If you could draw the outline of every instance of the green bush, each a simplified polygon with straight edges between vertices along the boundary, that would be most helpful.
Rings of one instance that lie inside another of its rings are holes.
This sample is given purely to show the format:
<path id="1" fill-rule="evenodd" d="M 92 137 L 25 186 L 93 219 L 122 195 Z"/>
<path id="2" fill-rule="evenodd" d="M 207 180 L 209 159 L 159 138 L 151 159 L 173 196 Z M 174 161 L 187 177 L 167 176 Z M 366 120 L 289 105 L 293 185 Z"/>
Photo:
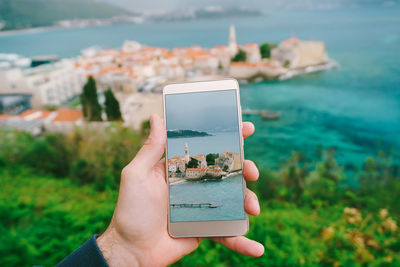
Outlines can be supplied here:
<path id="1" fill-rule="evenodd" d="M 239 50 L 236 55 L 232 58 L 232 62 L 245 62 L 247 57 L 246 52 L 244 50 L 240 49 Z"/>
<path id="2" fill-rule="evenodd" d="M 78 247 L 93 234 L 103 232 L 112 216 L 115 201 L 117 196 L 116 191 L 99 192 L 91 186 L 78 186 L 67 179 L 59 180 L 52 177 L 32 174 L 31 170 L 19 168 L 16 175 L 5 171 L 1 172 L 0 185 L 0 266 L 28 266 L 36 265 L 53 266 Z"/>
<path id="3" fill-rule="evenodd" d="M 0 164 L 2 159 L 7 161 L 7 166 L 25 166 L 34 169 L 36 173 L 49 174 L 59 177 L 71 177 L 80 184 L 95 183 L 97 188 L 102 189 L 108 187 L 117 188 L 119 184 L 120 173 L 123 167 L 131 160 L 142 144 L 145 137 L 128 128 L 122 127 L 120 123 L 115 123 L 101 131 L 91 128 L 77 128 L 72 132 L 68 134 L 54 133 L 47 133 L 42 136 L 33 136 L 27 133 L 8 130 L 4 130 L 0 131 Z"/>
<path id="4" fill-rule="evenodd" d="M 262 45 L 261 43 L 259 50 L 260 48 L 260 53 L 263 59 L 264 58 L 270 58 L 271 54 L 271 50 L 276 47 L 277 47 L 277 44 L 275 43 L 263 43 Z"/>
<path id="5" fill-rule="evenodd" d="M 198 249 L 175 264 L 177 266 L 389 266 L 400 266 L 400 231 L 398 227 L 400 215 L 400 185 L 399 158 L 382 152 L 375 157 L 367 158 L 365 163 L 355 174 L 360 185 L 352 188 L 345 185 L 346 172 L 335 159 L 335 152 L 331 149 L 324 151 L 318 147 L 317 157 L 308 159 L 303 154 L 295 152 L 276 170 L 261 167 L 259 182 L 249 182 L 248 186 L 259 196 L 262 208 L 261 216 L 249 218 L 251 226 L 248 236 L 264 244 L 266 251 L 261 258 L 251 258 L 237 254 L 209 240 L 204 240 Z M 50 133 L 40 136 L 8 130 L 0 130 L 0 266 L 54 265 L 78 247 L 93 234 L 103 232 L 111 218 L 116 199 L 121 170 L 133 157 L 143 143 L 147 126 L 139 133 L 115 123 L 101 131 L 89 128 L 77 129 L 67 134 L 56 134 Z"/>

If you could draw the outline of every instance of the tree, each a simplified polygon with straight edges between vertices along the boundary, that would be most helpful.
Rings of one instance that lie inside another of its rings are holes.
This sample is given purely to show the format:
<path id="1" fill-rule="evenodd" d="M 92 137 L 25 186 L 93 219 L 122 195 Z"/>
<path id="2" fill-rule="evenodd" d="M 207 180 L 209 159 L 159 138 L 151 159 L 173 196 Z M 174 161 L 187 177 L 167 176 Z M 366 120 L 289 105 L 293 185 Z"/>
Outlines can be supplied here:
<path id="1" fill-rule="evenodd" d="M 291 64 L 289 60 L 285 60 L 284 65 L 282 65 L 286 68 L 290 67 L 290 63 Z"/>
<path id="2" fill-rule="evenodd" d="M 271 50 L 277 46 L 277 44 L 273 43 L 266 43 L 268 42 L 264 43 L 260 45 L 260 49 L 261 57 L 264 58 L 270 58 L 271 54 Z"/>
<path id="3" fill-rule="evenodd" d="M 117 99 L 115 97 L 111 89 L 109 87 L 109 89 L 105 91 L 105 110 L 107 117 L 108 120 L 111 121 L 122 121 L 122 117 L 121 115 L 119 103 Z"/>
<path id="4" fill-rule="evenodd" d="M 206 161 L 208 166 L 213 165 L 215 165 L 215 159 L 219 157 L 219 154 L 217 153 L 209 153 L 211 154 L 207 154 L 206 157 Z"/>
<path id="5" fill-rule="evenodd" d="M 101 115 L 102 113 L 102 109 L 98 101 L 97 90 L 95 81 L 92 76 L 90 76 L 87 82 L 84 86 L 83 91 L 81 95 L 81 100 L 83 112 L 84 116 L 87 121 L 102 121 Z"/>
<path id="6" fill-rule="evenodd" d="M 246 52 L 241 49 L 240 49 L 234 57 L 232 58 L 232 62 L 245 62 L 246 60 Z"/>
<path id="7" fill-rule="evenodd" d="M 193 158 L 191 158 L 187 164 L 187 168 L 198 168 L 199 162 L 197 159 Z"/>

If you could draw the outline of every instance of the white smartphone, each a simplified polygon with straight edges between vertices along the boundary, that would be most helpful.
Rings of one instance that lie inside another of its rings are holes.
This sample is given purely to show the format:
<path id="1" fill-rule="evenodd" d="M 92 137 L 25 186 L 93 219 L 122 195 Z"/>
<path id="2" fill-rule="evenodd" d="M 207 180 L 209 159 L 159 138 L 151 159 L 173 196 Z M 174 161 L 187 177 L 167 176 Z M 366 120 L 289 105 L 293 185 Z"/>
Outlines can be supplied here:
<path id="1" fill-rule="evenodd" d="M 237 81 L 233 79 L 171 84 L 165 86 L 163 92 L 164 114 L 167 131 L 166 169 L 169 191 L 168 227 L 169 233 L 172 237 L 201 237 L 234 236 L 243 235 L 248 232 L 248 218 L 244 208 L 244 202 L 246 185 L 242 175 L 243 159 L 243 148 L 242 125 L 239 86 Z"/>

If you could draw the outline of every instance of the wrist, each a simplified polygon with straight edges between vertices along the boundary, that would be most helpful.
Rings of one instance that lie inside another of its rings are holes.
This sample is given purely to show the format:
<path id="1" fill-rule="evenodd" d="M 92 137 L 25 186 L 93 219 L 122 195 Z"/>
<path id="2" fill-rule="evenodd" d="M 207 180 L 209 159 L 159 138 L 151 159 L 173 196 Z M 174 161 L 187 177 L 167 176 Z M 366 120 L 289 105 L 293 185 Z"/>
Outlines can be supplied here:
<path id="1" fill-rule="evenodd" d="M 110 267 L 117 266 L 140 266 L 138 259 L 134 252 L 133 248 L 120 236 L 114 228 L 110 225 L 103 234 L 99 236 L 96 240 L 98 246 L 106 261 Z"/>

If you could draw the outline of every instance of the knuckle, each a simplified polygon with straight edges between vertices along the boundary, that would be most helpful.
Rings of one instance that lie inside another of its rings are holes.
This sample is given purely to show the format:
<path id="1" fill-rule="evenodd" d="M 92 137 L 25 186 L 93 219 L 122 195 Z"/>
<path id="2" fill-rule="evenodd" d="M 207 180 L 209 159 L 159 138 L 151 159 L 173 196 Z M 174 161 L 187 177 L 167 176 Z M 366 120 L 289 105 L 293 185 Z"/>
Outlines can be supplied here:
<path id="1" fill-rule="evenodd" d="M 124 180 L 124 178 L 129 176 L 131 171 L 130 169 L 131 169 L 130 165 L 129 164 L 123 168 L 121 172 L 121 176 Z"/>

